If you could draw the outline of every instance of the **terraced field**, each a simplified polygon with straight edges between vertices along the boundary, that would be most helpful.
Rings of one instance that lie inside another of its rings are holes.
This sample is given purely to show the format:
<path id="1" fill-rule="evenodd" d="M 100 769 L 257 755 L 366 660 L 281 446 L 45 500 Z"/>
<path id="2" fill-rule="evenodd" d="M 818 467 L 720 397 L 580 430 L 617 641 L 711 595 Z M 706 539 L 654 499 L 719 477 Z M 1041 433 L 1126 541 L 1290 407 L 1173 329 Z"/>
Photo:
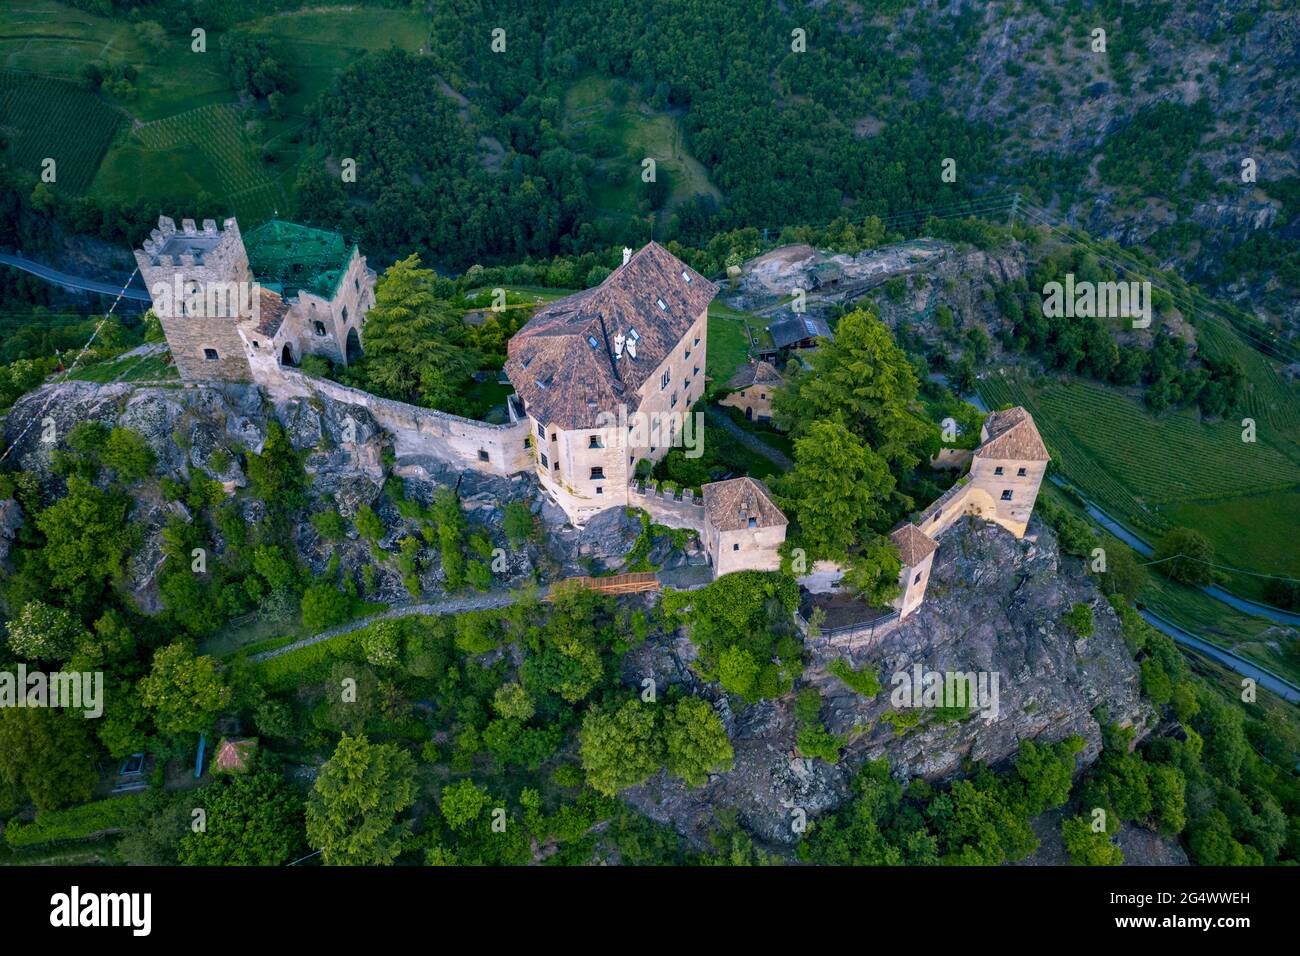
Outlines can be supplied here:
<path id="1" fill-rule="evenodd" d="M 54 159 L 56 179 L 51 188 L 71 194 L 81 194 L 89 188 L 101 161 L 125 119 L 124 115 L 102 101 L 99 97 L 67 81 L 6 70 L 0 72 L 0 133 L 10 144 L 9 148 L 16 165 L 39 175 L 47 158 Z"/>
<path id="2" fill-rule="evenodd" d="M 244 130 L 244 110 L 232 104 L 218 104 L 200 107 L 172 117 L 144 124 L 132 130 L 123 149 L 108 161 L 97 185 L 108 192 L 129 193 L 132 189 L 157 193 L 182 192 L 196 185 L 200 191 L 224 200 L 241 221 L 252 224 L 271 217 L 275 210 L 288 208 L 287 199 L 277 182 L 264 172 L 254 145 Z"/>

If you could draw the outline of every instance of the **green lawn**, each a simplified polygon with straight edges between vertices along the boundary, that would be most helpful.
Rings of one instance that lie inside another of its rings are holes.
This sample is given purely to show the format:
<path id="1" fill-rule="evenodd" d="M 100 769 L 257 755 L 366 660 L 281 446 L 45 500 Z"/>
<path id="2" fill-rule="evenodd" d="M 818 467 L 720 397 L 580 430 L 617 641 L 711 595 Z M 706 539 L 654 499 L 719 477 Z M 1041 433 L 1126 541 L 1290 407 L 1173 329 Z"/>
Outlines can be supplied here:
<path id="1" fill-rule="evenodd" d="M 737 368 L 748 360 L 749 342 L 744 320 L 717 316 L 711 307 L 708 319 L 706 372 L 716 387 L 722 387 L 734 375 Z"/>

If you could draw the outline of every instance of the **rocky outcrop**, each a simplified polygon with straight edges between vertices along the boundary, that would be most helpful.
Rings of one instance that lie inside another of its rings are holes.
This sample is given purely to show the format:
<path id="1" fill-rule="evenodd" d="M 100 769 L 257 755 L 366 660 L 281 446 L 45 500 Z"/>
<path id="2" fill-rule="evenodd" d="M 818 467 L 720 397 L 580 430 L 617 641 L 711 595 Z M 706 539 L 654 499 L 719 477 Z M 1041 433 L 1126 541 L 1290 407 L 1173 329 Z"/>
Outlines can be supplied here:
<path id="1" fill-rule="evenodd" d="M 21 507 L 15 499 L 5 499 L 0 501 L 0 564 L 6 560 L 24 520 Z"/>
<path id="2" fill-rule="evenodd" d="M 674 682 L 717 701 L 735 750 L 735 767 L 694 792 L 662 775 L 624 795 L 637 809 L 694 837 L 705 834 L 718 807 L 734 808 L 748 829 L 773 844 L 794 844 L 793 821 L 802 814 L 811 818 L 844 802 L 853 773 L 867 759 L 886 758 L 897 777 L 942 779 L 960 772 L 964 759 L 1000 764 L 1015 754 L 1024 739 L 1054 742 L 1076 733 L 1086 740 L 1085 763 L 1100 753 L 1102 720 L 1137 726 L 1144 733 L 1148 709 L 1139 694 L 1139 673 L 1123 642 L 1118 619 L 1078 562 L 1061 557 L 1052 533 L 1035 521 L 1022 541 L 997 526 L 970 521 L 954 526 L 941 540 L 924 607 L 876 646 L 850 660 L 855 667 L 876 669 L 883 691 L 869 699 L 857 694 L 828 672 L 835 650 L 813 659 L 804 677 L 823 694 L 822 722 L 848 741 L 839 765 L 799 757 L 794 747 L 797 728 L 792 697 L 749 705 L 732 714 L 716 685 L 704 686 L 689 668 L 694 649 L 681 634 L 654 638 L 627 658 L 624 679 L 633 686 L 652 676 L 661 690 Z M 896 728 L 886 714 L 898 710 L 890 701 L 893 674 L 909 672 L 917 664 L 930 670 L 999 674 L 997 712 L 958 719 L 950 712 L 921 711 L 916 726 Z M 1089 638 L 1077 638 L 1061 618 L 1077 602 L 1094 608 L 1095 632 Z"/>

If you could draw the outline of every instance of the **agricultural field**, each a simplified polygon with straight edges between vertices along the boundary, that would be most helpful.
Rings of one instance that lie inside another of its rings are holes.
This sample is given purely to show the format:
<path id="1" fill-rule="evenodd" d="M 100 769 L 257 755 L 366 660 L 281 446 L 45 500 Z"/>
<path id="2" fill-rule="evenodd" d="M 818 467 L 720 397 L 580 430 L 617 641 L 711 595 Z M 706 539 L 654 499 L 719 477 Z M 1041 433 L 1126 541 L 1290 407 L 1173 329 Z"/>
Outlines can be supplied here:
<path id="1" fill-rule="evenodd" d="M 367 52 L 395 46 L 414 53 L 428 42 L 428 15 L 407 10 L 368 10 L 362 19 L 351 6 L 328 6 L 269 15 L 241 27 L 277 38 L 297 85 L 285 104 L 286 119 L 274 120 L 263 109 L 240 102 L 221 64 L 221 32 L 209 31 L 206 52 L 193 52 L 188 35 L 168 35 L 160 46 L 146 46 L 136 25 L 104 18 L 49 0 L 21 0 L 0 10 L 0 129 L 20 165 L 36 165 L 48 155 L 58 160 L 58 188 L 130 201 L 142 198 L 161 205 L 213 208 L 238 216 L 245 229 L 289 208 L 289 198 L 303 155 L 304 110 L 329 88 L 336 75 Z M 83 67 L 91 62 L 111 67 L 131 65 L 138 73 L 129 91 L 93 93 L 78 85 Z"/>
<path id="2" fill-rule="evenodd" d="M 990 375 L 979 383 L 980 394 L 991 407 L 1018 403 L 1031 410 L 1063 476 L 1087 497 L 1147 539 L 1154 539 L 1169 527 L 1186 523 L 1206 533 L 1228 565 L 1262 573 L 1296 573 L 1297 565 L 1286 528 L 1295 526 L 1300 472 L 1288 439 L 1262 428 L 1256 443 L 1243 443 L 1240 422 L 1201 423 L 1190 410 L 1154 417 L 1136 402 L 1094 383 L 1052 380 L 1033 385 L 1022 375 L 1010 372 Z M 1259 597 L 1262 579 L 1237 574 L 1225 585 L 1246 597 Z"/>
<path id="3" fill-rule="evenodd" d="M 667 176 L 672 190 L 666 206 L 670 209 L 700 193 L 721 200 L 721 194 L 700 162 L 685 149 L 681 122 L 675 115 L 655 111 L 637 100 L 633 88 L 622 80 L 590 75 L 571 85 L 565 99 L 565 133 L 573 150 L 589 154 L 598 164 L 591 191 L 592 202 L 606 217 L 621 218 L 640 214 L 647 185 L 641 181 L 642 159 L 655 158 L 657 175 Z"/>
<path id="4" fill-rule="evenodd" d="M 55 180 L 50 187 L 76 196 L 90 187 L 101 161 L 126 117 L 99 97 L 67 81 L 6 70 L 0 72 L 0 136 L 10 143 L 9 149 L 16 165 L 39 175 L 47 158 L 55 161 Z"/>

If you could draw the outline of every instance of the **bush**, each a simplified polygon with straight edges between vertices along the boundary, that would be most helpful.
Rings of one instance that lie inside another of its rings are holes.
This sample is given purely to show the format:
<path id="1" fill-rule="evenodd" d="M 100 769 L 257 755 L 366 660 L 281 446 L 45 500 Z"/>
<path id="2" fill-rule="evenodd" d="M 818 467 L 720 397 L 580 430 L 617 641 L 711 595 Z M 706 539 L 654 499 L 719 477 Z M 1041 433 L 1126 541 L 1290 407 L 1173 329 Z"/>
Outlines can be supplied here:
<path id="1" fill-rule="evenodd" d="M 131 795 L 95 801 L 61 810 L 40 812 L 33 822 L 10 821 L 4 829 L 5 842 L 13 848 L 30 847 L 53 842 L 85 839 L 104 832 L 124 829 L 138 822 L 142 806 L 141 799 L 146 792 L 142 791 Z"/>
<path id="2" fill-rule="evenodd" d="M 866 697 L 872 697 L 880 692 L 881 686 L 876 671 L 868 666 L 864 666 L 863 670 L 854 670 L 848 660 L 844 658 L 838 658 L 829 665 L 828 669 L 831 674 L 838 678 L 853 691 Z"/>
<path id="3" fill-rule="evenodd" d="M 346 594 L 332 583 L 322 582 L 308 587 L 304 593 L 301 602 L 302 620 L 305 627 L 313 632 L 327 629 L 343 622 L 347 619 L 350 608 L 350 602 Z"/>
<path id="4" fill-rule="evenodd" d="M 1094 620 L 1092 607 L 1085 603 L 1076 603 L 1065 616 L 1064 620 L 1066 624 L 1077 636 L 1086 638 L 1094 634 Z"/>

